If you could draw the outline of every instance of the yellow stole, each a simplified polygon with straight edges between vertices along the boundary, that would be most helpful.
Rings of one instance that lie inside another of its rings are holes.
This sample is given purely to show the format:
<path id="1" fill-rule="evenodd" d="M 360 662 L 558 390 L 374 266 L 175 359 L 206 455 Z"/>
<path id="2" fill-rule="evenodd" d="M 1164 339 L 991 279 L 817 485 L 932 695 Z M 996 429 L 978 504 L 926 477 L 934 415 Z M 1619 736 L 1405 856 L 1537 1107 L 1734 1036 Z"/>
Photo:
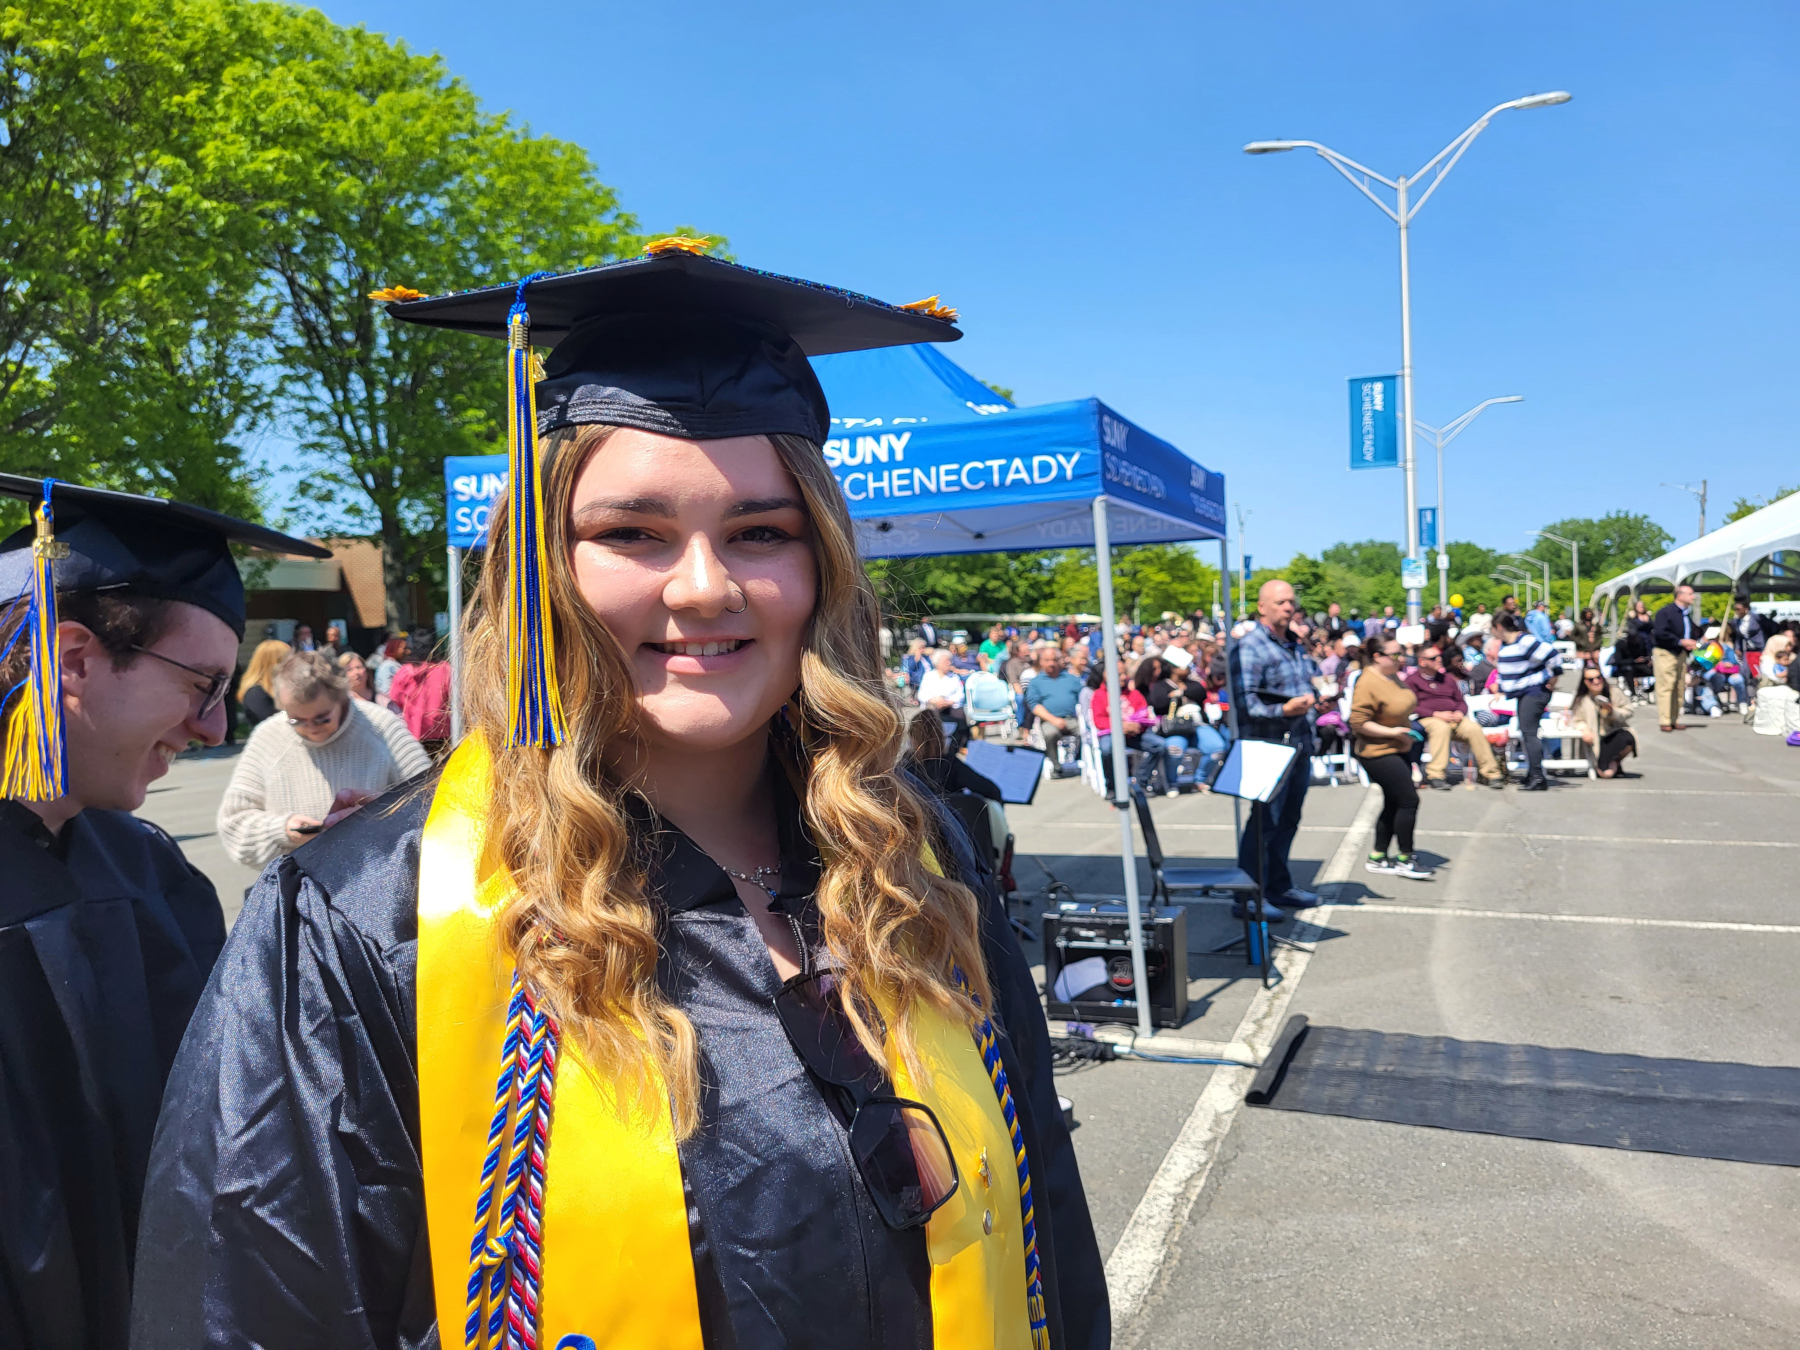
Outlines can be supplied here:
<path id="1" fill-rule="evenodd" d="M 509 875 L 482 847 L 491 761 L 480 738 L 472 735 L 456 750 L 444 770 L 424 829 L 419 872 L 416 1004 L 422 1161 L 440 1337 L 448 1350 L 463 1344 L 470 1251 L 510 995 L 511 963 L 498 948 L 497 921 L 514 892 Z M 598 1350 L 701 1350 L 702 1342 L 681 1171 L 669 1112 L 624 1104 L 567 1039 L 557 1068 L 543 1212 L 539 1347 L 551 1350 L 570 1332 L 590 1336 Z M 933 1012 L 919 1013 L 916 1040 L 929 1076 L 918 1081 L 892 1052 L 888 1062 L 896 1094 L 926 1102 L 944 1127 L 962 1180 L 957 1192 L 926 1224 L 935 1346 L 1031 1350 L 1022 1221 L 1011 1137 L 969 1028 Z"/>

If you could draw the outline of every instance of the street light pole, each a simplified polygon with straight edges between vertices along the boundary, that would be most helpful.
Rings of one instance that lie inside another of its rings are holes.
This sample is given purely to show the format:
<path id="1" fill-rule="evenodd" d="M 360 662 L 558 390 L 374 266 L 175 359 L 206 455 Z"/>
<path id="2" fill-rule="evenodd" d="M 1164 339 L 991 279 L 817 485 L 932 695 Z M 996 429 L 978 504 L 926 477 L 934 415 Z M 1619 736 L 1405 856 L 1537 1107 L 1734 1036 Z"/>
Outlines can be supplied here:
<path id="1" fill-rule="evenodd" d="M 1704 479 L 1698 488 L 1687 484 L 1664 483 L 1659 485 L 1688 492 L 1697 498 L 1699 509 L 1699 533 L 1697 537 L 1703 537 L 1706 533 L 1706 513 L 1708 490 L 1708 480 Z"/>
<path id="2" fill-rule="evenodd" d="M 1579 542 L 1561 537 L 1548 531 L 1540 530 L 1536 534 L 1560 544 L 1571 550 L 1572 556 L 1573 616 L 1578 622 L 1581 614 L 1579 580 Z"/>
<path id="3" fill-rule="evenodd" d="M 1245 609 L 1246 616 L 1248 601 L 1247 596 L 1249 576 L 1245 546 L 1247 516 L 1254 512 L 1246 512 L 1239 503 L 1233 503 L 1237 515 L 1239 532 L 1239 551 L 1238 555 L 1240 572 L 1239 599 L 1240 607 Z"/>
<path id="4" fill-rule="evenodd" d="M 1571 95 L 1564 90 L 1507 101 L 1489 110 L 1422 167 L 1416 174 L 1389 179 L 1314 140 L 1257 141 L 1244 145 L 1244 153 L 1255 155 L 1305 148 L 1314 150 L 1396 223 L 1399 231 L 1404 433 L 1404 463 L 1407 558 L 1419 559 L 1414 433 L 1410 298 L 1409 227 L 1413 218 L 1492 118 L 1503 111 L 1556 105 L 1570 101 Z M 1409 588 L 1407 604 L 1408 623 L 1418 623 L 1420 616 L 1420 591 Z M 1395 206 L 1390 206 L 1370 188 L 1371 180 L 1396 192 Z M 1411 189 L 1428 174 L 1432 175 L 1423 193 L 1411 201 Z"/>
<path id="5" fill-rule="evenodd" d="M 1534 555 L 1516 552 L 1505 555 L 1529 564 L 1534 564 L 1543 570 L 1542 594 L 1547 607 L 1550 597 L 1550 565 Z"/>
<path id="6" fill-rule="evenodd" d="M 1514 587 L 1524 587 L 1526 607 L 1528 611 L 1532 604 L 1532 589 L 1536 584 L 1527 571 L 1503 564 L 1497 566 L 1495 572 L 1489 575 Z"/>
<path id="7" fill-rule="evenodd" d="M 1443 449 L 1487 408 L 1495 404 L 1525 401 L 1521 394 L 1486 399 L 1441 428 L 1435 428 L 1421 422 L 1414 423 L 1434 444 L 1436 451 L 1437 524 L 1438 569 L 1440 581 L 1440 605 L 1447 609 L 1449 604 L 1447 542 L 1445 523 L 1445 502 Z"/>

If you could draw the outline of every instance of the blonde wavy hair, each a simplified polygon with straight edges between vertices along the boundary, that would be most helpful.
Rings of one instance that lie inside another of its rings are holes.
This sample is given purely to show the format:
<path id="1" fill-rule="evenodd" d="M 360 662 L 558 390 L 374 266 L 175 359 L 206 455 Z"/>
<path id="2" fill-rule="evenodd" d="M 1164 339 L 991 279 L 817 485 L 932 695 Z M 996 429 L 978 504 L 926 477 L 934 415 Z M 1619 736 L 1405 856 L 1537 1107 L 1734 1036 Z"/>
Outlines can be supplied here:
<path id="1" fill-rule="evenodd" d="M 627 804 L 633 788 L 618 768 L 642 733 L 629 658 L 578 591 L 572 568 L 571 497 L 578 473 L 614 428 L 587 426 L 556 433 L 545 440 L 544 523 L 557 669 L 569 738 L 554 750 L 509 747 L 504 611 L 507 596 L 505 515 L 496 513 L 467 640 L 466 721 L 490 746 L 493 768 L 485 847 L 512 875 L 518 894 L 502 918 L 501 939 L 519 971 L 544 997 L 593 1069 L 644 1104 L 666 1091 L 678 1139 L 700 1124 L 700 1069 L 696 1030 L 656 985 L 660 921 Z M 904 748 L 904 717 L 881 676 L 877 601 L 855 551 L 848 510 L 816 444 L 798 436 L 768 438 L 799 489 L 809 518 L 819 594 L 804 642 L 799 686 L 784 709 L 790 727 L 772 741 L 801 785 L 802 816 L 824 864 L 816 901 L 825 944 L 838 965 L 846 1015 L 861 1042 L 880 1063 L 890 1041 L 914 1073 L 923 1074 L 913 1031 L 921 1008 L 967 1023 L 993 1002 L 980 949 L 980 905 L 970 888 L 935 873 L 926 858 L 943 853 L 933 809 L 897 768 Z"/>
<path id="2" fill-rule="evenodd" d="M 275 670 L 292 652 L 290 644 L 274 639 L 266 639 L 257 645 L 238 686 L 237 695 L 240 701 L 253 688 L 260 687 L 272 697 L 274 696 L 273 677 Z"/>

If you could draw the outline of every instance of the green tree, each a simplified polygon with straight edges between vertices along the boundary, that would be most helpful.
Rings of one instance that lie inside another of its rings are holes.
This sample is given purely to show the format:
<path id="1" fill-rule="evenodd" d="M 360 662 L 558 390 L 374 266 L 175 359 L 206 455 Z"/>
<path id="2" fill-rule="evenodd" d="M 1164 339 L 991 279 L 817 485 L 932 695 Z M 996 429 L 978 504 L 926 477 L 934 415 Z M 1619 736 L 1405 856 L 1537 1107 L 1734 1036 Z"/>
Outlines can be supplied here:
<path id="1" fill-rule="evenodd" d="M 227 82 L 220 98 L 240 136 L 228 171 L 259 226 L 258 256 L 279 306 L 273 345 L 282 371 L 281 408 L 314 469 L 302 486 L 318 518 L 344 520 L 379 537 L 384 549 L 390 622 L 410 621 L 410 583 L 437 580 L 442 555 L 441 462 L 447 454 L 488 452 L 503 441 L 504 355 L 498 342 L 396 324 L 369 301 L 370 292 L 394 284 L 434 293 L 511 280 L 537 270 L 586 267 L 638 249 L 635 222 L 597 178 L 585 151 L 484 112 L 436 56 L 423 56 L 360 28 L 339 28 L 317 12 L 261 6 L 268 60 L 256 77 Z"/>
<path id="2" fill-rule="evenodd" d="M 1743 518 L 1775 502 L 1800 491 L 1800 486 L 1784 486 L 1777 489 L 1772 495 L 1765 499 L 1737 498 L 1732 508 L 1726 515 L 1723 523 L 1730 523 Z"/>
<path id="3" fill-rule="evenodd" d="M 1666 552 L 1675 542 L 1672 536 L 1645 514 L 1616 511 L 1599 518 L 1571 518 L 1553 522 L 1544 527 L 1548 531 L 1579 543 L 1584 594 L 1592 585 Z M 1570 576 L 1571 555 L 1567 549 L 1552 540 L 1539 538 L 1526 552 L 1550 564 L 1553 580 Z"/>
<path id="4" fill-rule="evenodd" d="M 232 135 L 216 104 L 217 89 L 258 59 L 256 7 L 210 0 L 38 0 L 0 9 L 0 391 L 0 464 L 11 470 L 181 496 L 217 508 L 253 515 L 257 508 L 243 444 L 270 411 L 269 387 L 260 365 L 270 312 L 259 299 L 252 224 L 234 208 L 213 168 L 218 150 Z"/>
<path id="5" fill-rule="evenodd" d="M 1054 553 L 999 553 L 874 560 L 867 567 L 887 612 L 909 620 L 930 614 L 1036 612 L 1045 605 Z"/>

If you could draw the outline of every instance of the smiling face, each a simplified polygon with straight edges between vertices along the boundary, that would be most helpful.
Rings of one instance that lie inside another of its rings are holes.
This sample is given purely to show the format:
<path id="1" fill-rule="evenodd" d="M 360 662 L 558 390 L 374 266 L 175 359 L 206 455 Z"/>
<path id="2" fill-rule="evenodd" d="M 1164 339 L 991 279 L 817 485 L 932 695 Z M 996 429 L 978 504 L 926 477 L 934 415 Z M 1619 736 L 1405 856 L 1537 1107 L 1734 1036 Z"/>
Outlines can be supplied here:
<path id="1" fill-rule="evenodd" d="M 133 811 L 143 804 L 150 784 L 166 774 L 174 756 L 194 741 L 214 746 L 223 740 L 226 713 L 222 704 L 200 716 L 208 681 L 203 676 L 140 653 L 120 670 L 90 631 L 80 624 L 64 623 L 58 633 L 62 647 L 70 794 L 82 807 Z M 230 676 L 237 654 L 236 636 L 221 619 L 197 606 L 175 602 L 167 629 L 147 649 L 205 673 Z"/>
<path id="2" fill-rule="evenodd" d="M 799 685 L 801 656 L 818 592 L 809 524 L 797 486 L 764 436 L 695 442 L 624 428 L 611 434 L 579 470 L 571 497 L 571 562 L 577 588 L 627 656 L 650 749 L 722 749 L 759 734 Z"/>

